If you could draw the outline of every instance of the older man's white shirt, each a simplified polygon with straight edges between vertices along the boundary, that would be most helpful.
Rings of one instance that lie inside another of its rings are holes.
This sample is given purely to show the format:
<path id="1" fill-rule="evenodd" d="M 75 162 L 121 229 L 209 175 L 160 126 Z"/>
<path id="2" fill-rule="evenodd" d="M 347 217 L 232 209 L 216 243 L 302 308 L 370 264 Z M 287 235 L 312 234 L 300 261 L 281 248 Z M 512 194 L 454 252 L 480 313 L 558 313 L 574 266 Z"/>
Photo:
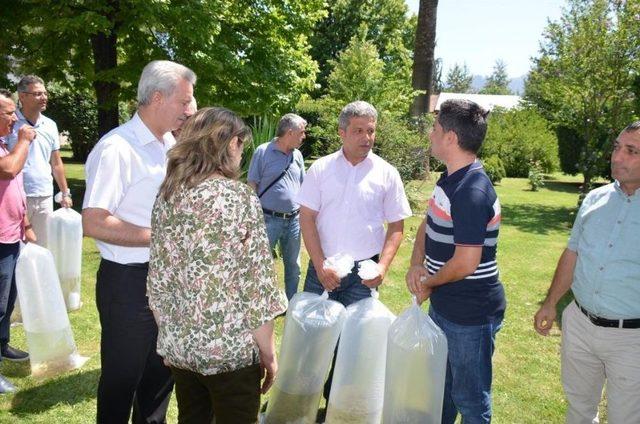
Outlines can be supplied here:
<path id="1" fill-rule="evenodd" d="M 166 133 L 161 141 L 156 138 L 136 113 L 131 120 L 107 133 L 95 146 L 88 157 L 85 168 L 87 186 L 82 208 L 99 208 L 107 210 L 114 216 L 129 223 L 142 227 L 150 228 L 152 209 L 160 186 L 164 179 L 166 171 L 166 153 L 176 142 L 170 132 Z M 123 264 L 149 262 L 149 247 L 130 247 L 120 246 L 96 240 L 96 244 L 103 259 Z"/>
<path id="2" fill-rule="evenodd" d="M 341 149 L 339 151 L 319 159 L 311 166 L 296 198 L 296 203 L 318 212 L 316 223 L 322 249 L 326 258 L 339 253 L 349 254 L 356 260 L 364 260 L 381 253 L 385 238 L 384 222 L 396 222 L 411 216 L 411 211 L 399 173 L 394 167 L 375 154 L 370 152 L 366 158 L 355 166 L 348 162 Z"/>

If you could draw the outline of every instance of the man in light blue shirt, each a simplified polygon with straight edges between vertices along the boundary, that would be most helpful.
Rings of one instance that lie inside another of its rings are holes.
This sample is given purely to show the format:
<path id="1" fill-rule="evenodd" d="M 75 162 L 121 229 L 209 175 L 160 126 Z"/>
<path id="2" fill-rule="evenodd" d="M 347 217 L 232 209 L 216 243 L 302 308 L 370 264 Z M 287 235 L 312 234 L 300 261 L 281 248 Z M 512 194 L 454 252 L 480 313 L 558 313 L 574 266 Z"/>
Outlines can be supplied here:
<path id="1" fill-rule="evenodd" d="M 556 317 L 556 306 L 561 297 L 571 288 L 576 299 L 565 310 L 562 317 L 562 382 L 568 402 L 567 423 L 596 423 L 603 386 L 607 380 L 608 418 L 610 424 L 640 422 L 640 405 L 638 398 L 640 391 L 640 251 L 637 246 L 640 239 L 640 120 L 624 129 L 614 143 L 611 161 L 611 169 L 614 182 L 594 190 L 587 195 L 577 215 L 568 245 L 560 259 L 546 299 L 534 318 L 535 329 L 541 334 L 547 335 Z"/>
<path id="2" fill-rule="evenodd" d="M 30 148 L 27 160 L 23 170 L 24 176 L 24 187 L 27 198 L 27 215 L 37 236 L 37 244 L 47 247 L 46 219 L 48 215 L 53 212 L 53 179 L 55 179 L 61 193 L 60 205 L 64 207 L 72 207 L 71 194 L 66 181 L 63 164 L 60 153 L 59 131 L 55 122 L 42 114 L 47 105 L 48 95 L 42 79 L 34 75 L 26 75 L 20 81 L 17 87 L 20 104 L 20 109 L 16 111 L 18 120 L 14 126 L 12 134 L 7 138 L 7 143 L 12 150 L 18 139 L 18 131 L 24 125 L 28 125 L 34 128 L 37 135 Z"/>
<path id="3" fill-rule="evenodd" d="M 291 113 L 283 116 L 279 121 L 275 138 L 269 142 L 261 145 L 257 148 L 253 155 L 247 177 L 248 183 L 258 194 L 263 210 L 270 245 L 272 250 L 279 244 L 284 265 L 285 279 L 285 291 L 289 301 L 297 291 L 300 274 L 299 252 L 301 243 L 298 211 L 298 206 L 294 201 L 305 175 L 304 161 L 301 153 L 298 149 L 305 137 L 305 129 L 307 122 L 300 116 Z"/>

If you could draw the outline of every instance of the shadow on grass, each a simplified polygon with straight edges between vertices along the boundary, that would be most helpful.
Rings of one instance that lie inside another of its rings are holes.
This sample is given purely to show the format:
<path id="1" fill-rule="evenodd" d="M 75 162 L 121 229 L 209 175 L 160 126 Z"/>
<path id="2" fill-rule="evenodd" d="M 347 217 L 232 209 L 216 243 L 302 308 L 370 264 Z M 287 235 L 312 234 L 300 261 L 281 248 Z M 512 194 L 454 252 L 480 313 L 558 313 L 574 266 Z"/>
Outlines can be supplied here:
<path id="1" fill-rule="evenodd" d="M 564 181 L 544 180 L 544 188 L 552 191 L 566 193 L 573 193 L 577 195 L 579 194 L 580 188 L 583 184 L 580 182 L 568 182 Z"/>
<path id="2" fill-rule="evenodd" d="M 11 412 L 19 416 L 26 416 L 30 414 L 38 414 L 54 408 L 59 404 L 73 405 L 95 397 L 97 392 L 97 388 L 100 371 L 96 369 L 85 372 L 78 372 L 60 378 L 48 380 L 42 384 L 32 388 L 18 391 L 14 397 L 12 403 Z"/>
<path id="3" fill-rule="evenodd" d="M 503 222 L 505 224 L 514 226 L 523 231 L 536 234 L 547 234 L 551 231 L 566 230 L 570 229 L 573 219 L 574 208 L 568 207 L 558 207 L 534 204 L 518 204 L 516 205 L 506 204 L 501 206 Z"/>

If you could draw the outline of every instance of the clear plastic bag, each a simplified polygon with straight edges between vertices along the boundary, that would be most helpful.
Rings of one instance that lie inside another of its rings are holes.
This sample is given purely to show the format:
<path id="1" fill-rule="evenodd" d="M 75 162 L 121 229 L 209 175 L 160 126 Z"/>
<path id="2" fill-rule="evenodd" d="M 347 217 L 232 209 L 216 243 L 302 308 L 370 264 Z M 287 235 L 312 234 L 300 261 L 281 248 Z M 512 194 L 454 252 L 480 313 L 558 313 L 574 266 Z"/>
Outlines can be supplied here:
<path id="1" fill-rule="evenodd" d="M 433 424 L 441 424 L 441 418 L 448 349 L 446 336 L 430 317 L 421 310 L 414 297 L 413 305 L 400 314 L 389 330 L 388 339 L 383 416 L 383 423 L 388 424 L 412 423 Z"/>
<path id="2" fill-rule="evenodd" d="M 323 267 L 334 270 L 339 278 L 343 278 L 347 276 L 351 271 L 355 263 L 354 259 L 350 255 L 346 254 L 339 253 L 337 254 L 325 259 L 323 263 Z"/>
<path id="3" fill-rule="evenodd" d="M 328 299 L 328 295 L 326 291 L 321 295 L 305 292 L 298 293 L 291 299 L 287 313 L 279 360 L 279 371 L 273 386 L 270 390 L 270 397 L 264 419 L 265 424 L 294 424 L 314 423 L 328 369 L 346 316 L 346 311 L 342 304 Z"/>
<path id="4" fill-rule="evenodd" d="M 346 308 L 347 317 L 340 338 L 327 412 L 326 422 L 334 424 L 345 423 L 379 424 L 381 420 L 384 392 L 385 368 L 388 330 L 396 317 L 378 298 L 378 292 L 372 289 L 372 297 L 360 300 Z"/>
<path id="5" fill-rule="evenodd" d="M 71 311 L 81 308 L 81 274 L 82 244 L 83 236 L 81 215 L 70 208 L 61 208 L 47 216 L 47 239 L 48 247 L 53 255 L 67 310 Z"/>
<path id="6" fill-rule="evenodd" d="M 16 268 L 16 282 L 25 333 L 30 356 L 31 370 L 34 377 L 49 377 L 73 369 L 81 367 L 88 358 L 78 355 L 54 263 L 53 256 L 48 250 L 33 243 L 29 243 L 21 249 Z"/>

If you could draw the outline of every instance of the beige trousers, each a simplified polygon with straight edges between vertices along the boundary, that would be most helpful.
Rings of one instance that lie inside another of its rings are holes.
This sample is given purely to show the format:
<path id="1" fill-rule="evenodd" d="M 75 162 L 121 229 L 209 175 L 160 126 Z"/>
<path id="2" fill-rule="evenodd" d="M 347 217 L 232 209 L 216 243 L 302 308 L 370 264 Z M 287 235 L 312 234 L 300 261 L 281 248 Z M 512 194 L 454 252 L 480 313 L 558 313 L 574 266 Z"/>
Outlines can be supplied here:
<path id="1" fill-rule="evenodd" d="M 605 379 L 607 384 L 607 416 L 609 424 L 621 424 L 640 423 L 640 329 L 626 329 L 599 327 L 592 324 L 573 301 L 565 310 L 562 316 L 562 337 L 561 364 L 563 385 L 568 404 L 566 424 L 589 424 L 598 423 L 598 405 L 601 399 Z"/>
<path id="2" fill-rule="evenodd" d="M 43 247 L 47 247 L 47 216 L 53 212 L 53 196 L 41 196 L 39 197 L 27 197 L 27 216 L 32 226 L 37 238 L 37 244 Z"/>

